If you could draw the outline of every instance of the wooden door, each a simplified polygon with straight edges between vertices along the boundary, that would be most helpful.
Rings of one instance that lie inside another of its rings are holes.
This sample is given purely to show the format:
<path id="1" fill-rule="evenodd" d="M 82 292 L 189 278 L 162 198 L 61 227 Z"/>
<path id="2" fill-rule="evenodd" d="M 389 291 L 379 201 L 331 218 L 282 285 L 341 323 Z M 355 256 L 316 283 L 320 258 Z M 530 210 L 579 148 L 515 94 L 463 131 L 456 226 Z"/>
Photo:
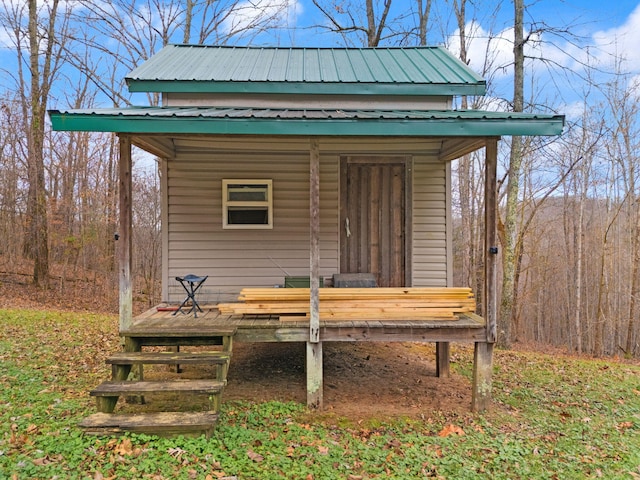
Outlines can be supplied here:
<path id="1" fill-rule="evenodd" d="M 408 199 L 408 160 L 404 157 L 343 157 L 341 161 L 341 257 L 340 261 L 342 273 L 374 273 L 379 287 L 409 286 L 407 261 L 408 219 L 407 209 Z"/>

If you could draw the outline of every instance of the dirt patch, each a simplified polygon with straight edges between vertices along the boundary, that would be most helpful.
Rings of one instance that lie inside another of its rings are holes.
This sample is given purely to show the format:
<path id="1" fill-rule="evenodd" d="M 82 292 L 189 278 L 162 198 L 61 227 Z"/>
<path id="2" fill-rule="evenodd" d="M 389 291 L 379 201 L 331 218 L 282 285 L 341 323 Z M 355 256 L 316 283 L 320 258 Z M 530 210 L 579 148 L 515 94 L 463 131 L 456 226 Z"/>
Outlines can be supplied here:
<path id="1" fill-rule="evenodd" d="M 435 349 L 432 345 L 404 343 L 360 343 L 339 342 L 323 344 L 324 410 L 329 413 L 354 419 L 382 416 L 387 417 L 421 417 L 435 411 L 468 412 L 471 404 L 471 385 L 467 379 L 455 373 L 448 378 L 436 378 Z M 254 344 L 236 344 L 228 378 L 229 382 L 224 395 L 225 399 L 257 401 L 273 400 L 306 403 L 305 345 L 296 343 Z"/>

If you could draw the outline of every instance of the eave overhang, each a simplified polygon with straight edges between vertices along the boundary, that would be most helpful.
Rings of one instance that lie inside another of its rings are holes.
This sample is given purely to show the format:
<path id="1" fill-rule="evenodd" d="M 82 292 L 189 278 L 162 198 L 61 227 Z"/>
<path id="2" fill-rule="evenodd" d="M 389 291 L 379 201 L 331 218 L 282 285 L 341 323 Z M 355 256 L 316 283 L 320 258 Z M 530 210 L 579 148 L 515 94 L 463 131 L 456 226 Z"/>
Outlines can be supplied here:
<path id="1" fill-rule="evenodd" d="M 564 116 L 468 110 L 423 111 L 375 110 L 309 110 L 194 107 L 130 107 L 121 109 L 69 110 L 49 110 L 53 129 L 59 131 L 88 131 L 138 134 L 285 135 L 350 136 L 411 136 L 434 137 L 456 136 L 489 137 L 508 135 L 537 136 L 560 135 L 564 125 Z"/>

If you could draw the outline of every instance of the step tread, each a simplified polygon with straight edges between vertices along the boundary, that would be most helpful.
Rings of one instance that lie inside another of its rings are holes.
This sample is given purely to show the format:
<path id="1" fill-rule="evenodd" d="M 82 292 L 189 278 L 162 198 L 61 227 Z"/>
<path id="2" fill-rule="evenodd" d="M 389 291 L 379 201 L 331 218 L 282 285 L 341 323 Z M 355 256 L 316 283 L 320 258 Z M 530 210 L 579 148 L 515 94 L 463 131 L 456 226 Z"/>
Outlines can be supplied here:
<path id="1" fill-rule="evenodd" d="M 116 352 L 106 359 L 107 364 L 121 365 L 136 364 L 165 364 L 169 365 L 180 364 L 184 365 L 191 364 L 221 364 L 228 363 L 231 357 L 230 352 L 214 351 L 210 352 Z"/>
<path id="2" fill-rule="evenodd" d="M 141 413 L 97 413 L 90 415 L 82 420 L 78 425 L 89 433 L 147 432 L 154 433 L 177 433 L 191 431 L 207 431 L 213 429 L 219 416 L 216 412 L 206 412 L 163 412 Z"/>
<path id="3" fill-rule="evenodd" d="M 151 381 L 108 381 L 104 382 L 90 392 L 90 396 L 109 396 L 145 394 L 152 393 L 179 392 L 195 394 L 215 394 L 220 392 L 224 388 L 225 382 L 217 380 L 206 379 L 206 380 L 200 379 L 196 380 Z"/>

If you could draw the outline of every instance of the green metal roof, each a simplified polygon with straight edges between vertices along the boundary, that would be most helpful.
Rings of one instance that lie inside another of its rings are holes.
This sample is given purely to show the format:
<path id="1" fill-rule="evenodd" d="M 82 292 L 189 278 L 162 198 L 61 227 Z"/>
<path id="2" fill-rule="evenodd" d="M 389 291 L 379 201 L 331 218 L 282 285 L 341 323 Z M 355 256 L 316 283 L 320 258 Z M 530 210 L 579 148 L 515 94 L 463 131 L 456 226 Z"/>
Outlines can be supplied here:
<path id="1" fill-rule="evenodd" d="M 191 45 L 168 45 L 125 77 L 131 92 L 249 93 L 380 95 L 484 95 L 487 83 L 466 65 L 442 47 L 378 48 L 270 48 Z"/>
<path id="2" fill-rule="evenodd" d="M 556 135 L 561 134 L 565 116 L 494 112 L 470 110 L 461 111 L 409 110 L 345 110 L 289 109 L 224 108 L 208 107 L 129 107 L 106 109 L 53 110 L 49 112 L 54 130 L 160 134 L 224 134 L 279 135 L 358 136 L 476 136 L 480 137 L 510 135 Z"/>

